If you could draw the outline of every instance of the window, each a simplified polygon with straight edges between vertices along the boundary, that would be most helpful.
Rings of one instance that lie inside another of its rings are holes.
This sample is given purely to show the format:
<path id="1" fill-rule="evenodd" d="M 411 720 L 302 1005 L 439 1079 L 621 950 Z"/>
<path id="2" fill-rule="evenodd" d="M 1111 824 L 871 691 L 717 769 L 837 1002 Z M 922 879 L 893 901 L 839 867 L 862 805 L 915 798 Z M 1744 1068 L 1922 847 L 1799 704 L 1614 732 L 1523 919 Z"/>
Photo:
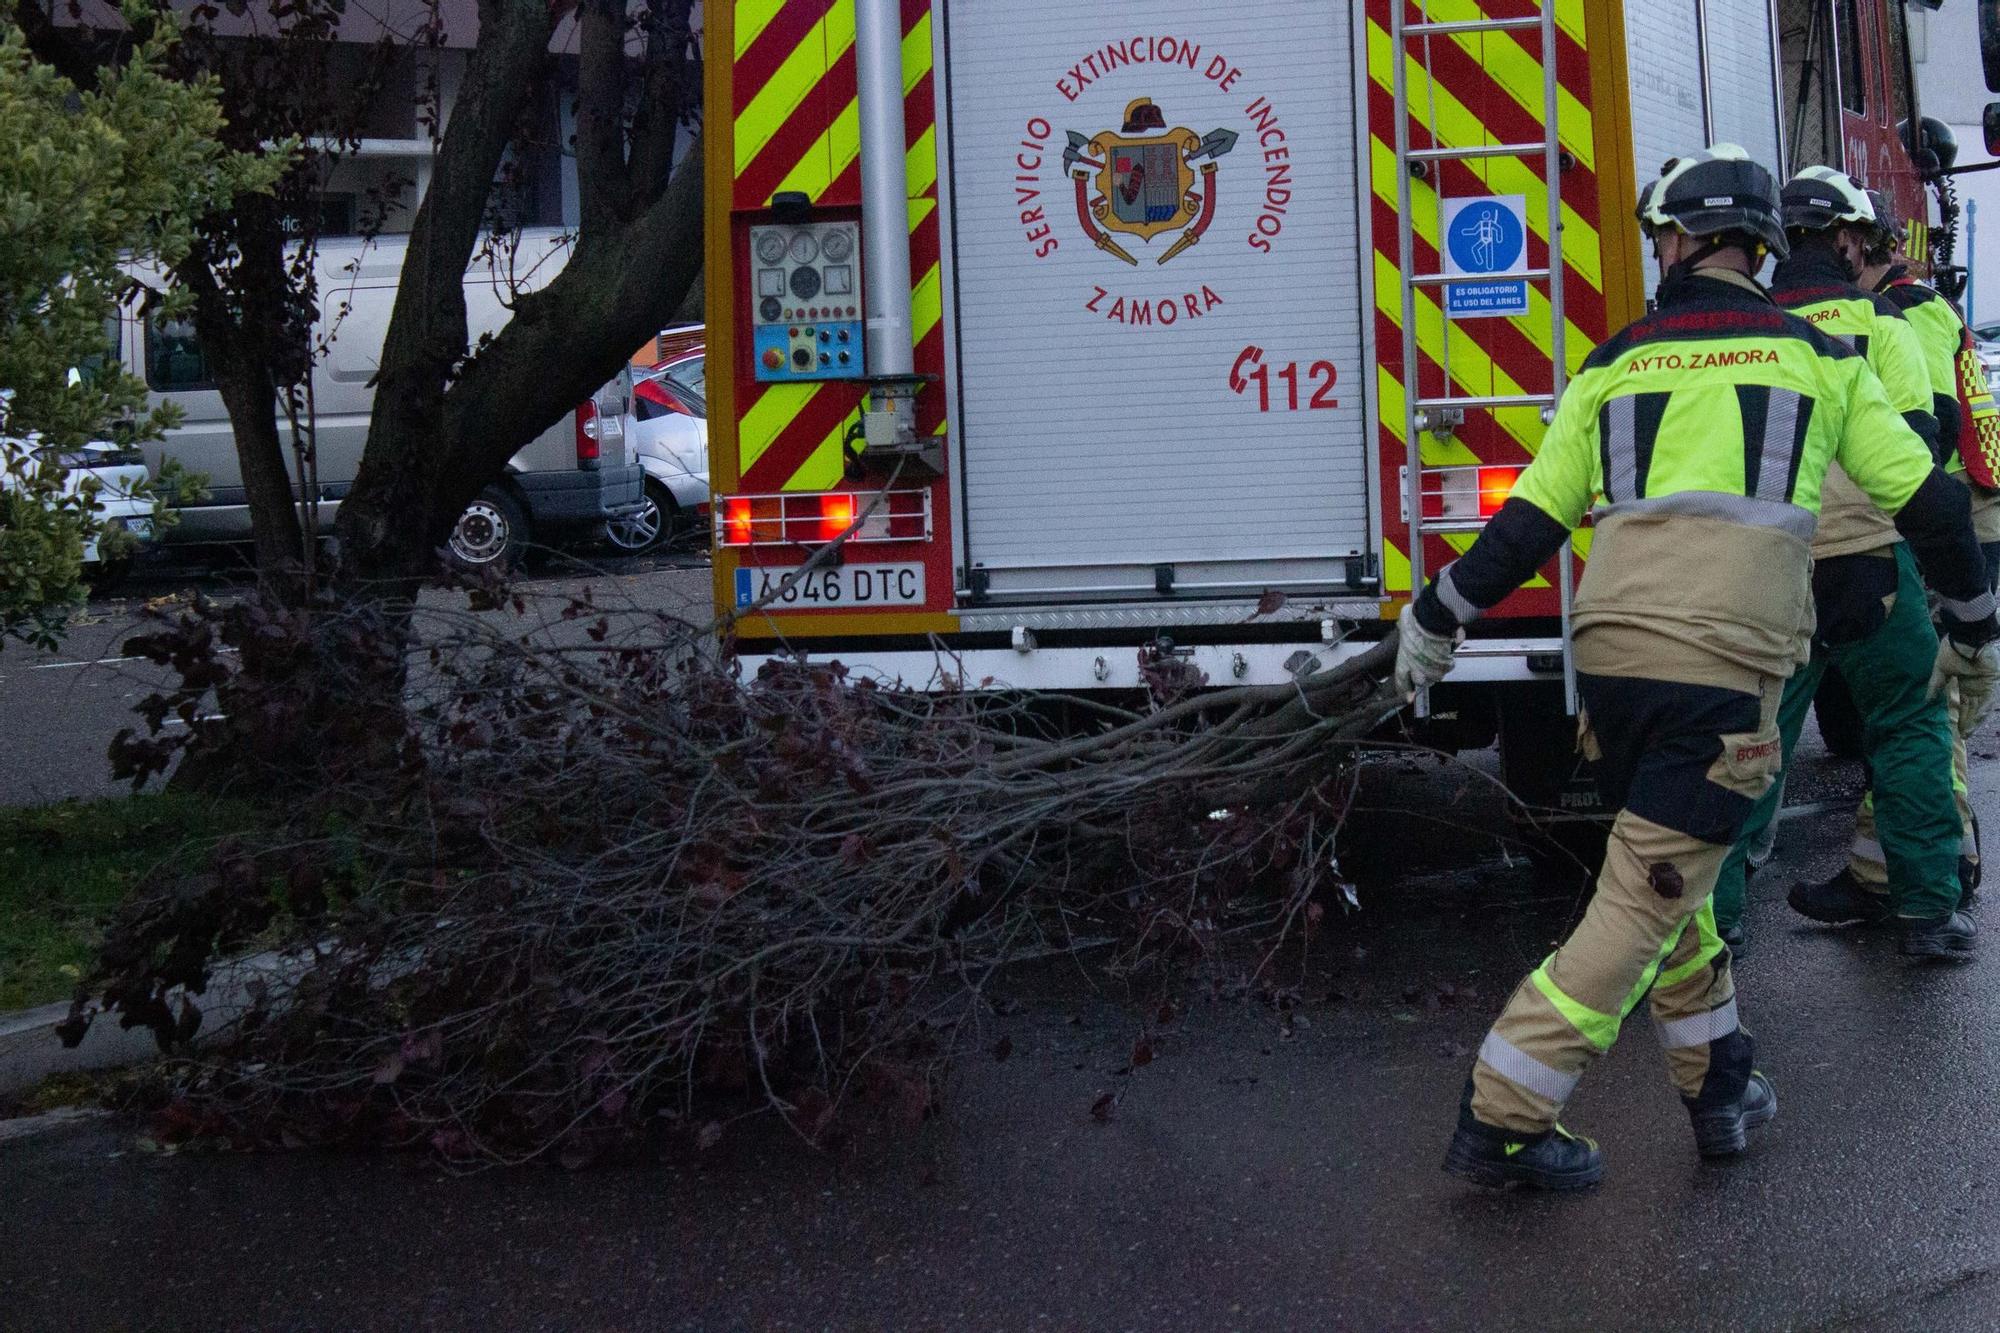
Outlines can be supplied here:
<path id="1" fill-rule="evenodd" d="M 148 386 L 157 392 L 181 392 L 213 389 L 215 384 L 191 321 L 183 319 L 148 319 L 145 329 L 145 369 Z"/>
<path id="2" fill-rule="evenodd" d="M 1862 57 L 1863 39 L 1857 0 L 1836 0 L 1836 20 L 1841 98 L 1844 109 L 1855 114 L 1865 114 L 1867 106 L 1866 71 Z"/>
<path id="3" fill-rule="evenodd" d="M 688 391 L 696 398 L 706 400 L 705 379 L 705 358 L 697 358 L 673 366 L 666 374 L 666 378 L 676 385 Z"/>

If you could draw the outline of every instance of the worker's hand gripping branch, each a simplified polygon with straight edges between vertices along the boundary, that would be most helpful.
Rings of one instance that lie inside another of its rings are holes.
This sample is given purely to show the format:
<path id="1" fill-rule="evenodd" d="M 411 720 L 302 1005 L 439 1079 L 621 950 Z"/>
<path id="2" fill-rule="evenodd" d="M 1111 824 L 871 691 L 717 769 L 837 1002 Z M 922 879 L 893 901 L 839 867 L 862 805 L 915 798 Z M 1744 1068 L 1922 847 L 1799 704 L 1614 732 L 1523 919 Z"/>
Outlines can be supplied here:
<path id="1" fill-rule="evenodd" d="M 1404 606 L 1399 623 L 1399 637 L 1393 684 L 1399 695 L 1408 697 L 1441 681 L 1449 672 L 1452 666 L 1456 635 L 1435 633 L 1424 626 L 1415 614 L 1415 603 Z"/>

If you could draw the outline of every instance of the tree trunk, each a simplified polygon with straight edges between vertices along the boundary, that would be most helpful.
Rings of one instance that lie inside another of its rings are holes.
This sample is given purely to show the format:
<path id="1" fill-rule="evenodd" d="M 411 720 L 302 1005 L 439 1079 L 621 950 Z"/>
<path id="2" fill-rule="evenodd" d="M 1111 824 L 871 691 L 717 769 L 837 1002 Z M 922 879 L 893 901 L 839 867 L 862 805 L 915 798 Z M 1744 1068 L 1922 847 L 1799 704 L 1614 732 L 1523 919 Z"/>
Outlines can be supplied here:
<path id="1" fill-rule="evenodd" d="M 249 510 L 260 578 L 274 588 L 290 589 L 303 562 L 304 542 L 297 494 L 279 427 L 278 385 L 309 375 L 311 362 L 285 266 L 283 224 L 273 199 L 261 196 L 238 199 L 234 214 L 235 254 L 220 256 L 207 244 L 199 244 L 176 276 L 194 295 L 193 320 L 211 366 L 231 426 Z M 233 263 L 233 301 L 216 277 L 218 261 Z"/>

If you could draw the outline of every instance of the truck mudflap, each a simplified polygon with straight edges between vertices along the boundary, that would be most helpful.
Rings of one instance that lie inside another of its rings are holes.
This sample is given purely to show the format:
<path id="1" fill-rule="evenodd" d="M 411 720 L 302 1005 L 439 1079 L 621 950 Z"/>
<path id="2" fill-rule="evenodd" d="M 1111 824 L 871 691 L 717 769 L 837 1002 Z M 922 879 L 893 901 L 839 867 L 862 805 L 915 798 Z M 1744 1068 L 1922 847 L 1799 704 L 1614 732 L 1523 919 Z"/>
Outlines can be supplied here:
<path id="1" fill-rule="evenodd" d="M 1031 631 L 1016 630 L 1012 646 L 884 651 L 864 646 L 839 649 L 812 648 L 793 653 L 744 653 L 738 659 L 743 678 L 752 679 L 767 662 L 817 665 L 840 664 L 850 677 L 915 689 L 941 689 L 1052 691 L 1132 690 L 1144 688 L 1141 670 L 1157 646 L 1040 646 Z M 1203 674 L 1213 687 L 1286 683 L 1361 655 L 1374 640 L 1350 638 L 1331 643 L 1238 643 L 1179 645 L 1166 650 Z M 1449 682 L 1453 685 L 1539 681 L 1561 683 L 1562 655 L 1559 637 L 1512 640 L 1476 640 L 1462 646 Z"/>

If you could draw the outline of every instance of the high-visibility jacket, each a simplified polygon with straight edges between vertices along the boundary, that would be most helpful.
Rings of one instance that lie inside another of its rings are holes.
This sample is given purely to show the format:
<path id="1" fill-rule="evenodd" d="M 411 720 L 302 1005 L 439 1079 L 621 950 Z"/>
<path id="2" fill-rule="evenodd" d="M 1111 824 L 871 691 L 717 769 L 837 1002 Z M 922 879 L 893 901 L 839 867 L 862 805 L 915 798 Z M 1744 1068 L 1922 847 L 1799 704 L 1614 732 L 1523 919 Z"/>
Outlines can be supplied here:
<path id="1" fill-rule="evenodd" d="M 1771 299 L 1822 332 L 1862 354 L 1881 382 L 1889 402 L 1921 437 L 1937 462 L 1945 459 L 1939 451 L 1939 427 L 1933 411 L 1932 376 L 1916 333 L 1893 303 L 1852 283 L 1831 252 L 1801 247 L 1773 270 Z M 1829 471 L 1822 493 L 1820 519 L 1811 547 L 1818 559 L 1888 548 L 1901 540 L 1893 523 L 1835 464 Z"/>
<path id="2" fill-rule="evenodd" d="M 2000 540 L 2000 405 L 1996 405 L 1968 328 L 1950 303 L 1933 288 L 1909 275 L 1907 268 L 1899 264 L 1889 269 L 1877 286 L 1878 292 L 1904 312 L 1924 352 L 1949 473 L 1976 486 L 1973 498 L 1974 524 L 1982 541 Z"/>
<path id="3" fill-rule="evenodd" d="M 1810 549 L 1827 468 L 1837 461 L 1871 502 L 1892 514 L 1942 598 L 1941 615 L 1953 635 L 1971 643 L 1999 634 L 1981 555 L 1968 527 L 1966 489 L 1946 479 L 1860 354 L 1774 305 L 1753 281 L 1711 268 L 1663 283 L 1658 308 L 1593 351 L 1566 390 L 1538 454 L 1474 545 L 1421 592 L 1414 612 L 1433 633 L 1454 630 L 1497 602 L 1555 553 L 1595 503 L 1595 536 L 1573 615 L 1579 662 L 1594 637 L 1592 671 L 1742 688 L 1789 674 L 1805 656 L 1813 622 Z"/>

